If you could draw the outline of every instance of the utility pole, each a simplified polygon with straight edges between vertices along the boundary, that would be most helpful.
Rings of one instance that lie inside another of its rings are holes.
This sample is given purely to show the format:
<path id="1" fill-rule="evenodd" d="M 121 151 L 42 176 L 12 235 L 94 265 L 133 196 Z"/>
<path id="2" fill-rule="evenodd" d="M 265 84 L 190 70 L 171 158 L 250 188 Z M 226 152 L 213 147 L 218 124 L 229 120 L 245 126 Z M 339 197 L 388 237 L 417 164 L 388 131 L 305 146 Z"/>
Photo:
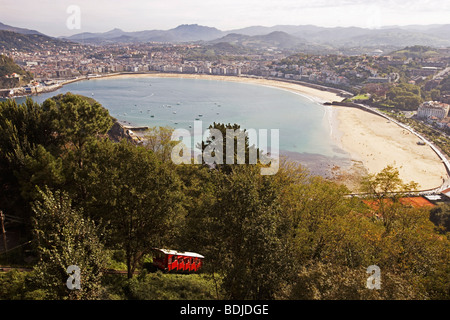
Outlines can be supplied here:
<path id="1" fill-rule="evenodd" d="M 4 226 L 4 219 L 5 217 L 2 211 L 0 209 L 0 221 L 3 238 L 5 254 L 7 251 L 7 243 L 6 234 Z"/>

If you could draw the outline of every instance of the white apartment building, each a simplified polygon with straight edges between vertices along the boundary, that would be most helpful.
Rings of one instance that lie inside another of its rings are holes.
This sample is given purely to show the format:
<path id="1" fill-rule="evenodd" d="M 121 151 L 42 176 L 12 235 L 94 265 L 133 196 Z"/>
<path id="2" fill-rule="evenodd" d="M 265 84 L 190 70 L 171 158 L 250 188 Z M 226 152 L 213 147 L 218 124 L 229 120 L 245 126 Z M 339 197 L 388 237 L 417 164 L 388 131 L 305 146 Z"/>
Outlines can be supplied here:
<path id="1" fill-rule="evenodd" d="M 418 109 L 417 116 L 420 118 L 426 118 L 433 117 L 433 116 L 439 119 L 443 119 L 448 116 L 450 105 L 436 101 L 428 101 L 420 105 Z"/>

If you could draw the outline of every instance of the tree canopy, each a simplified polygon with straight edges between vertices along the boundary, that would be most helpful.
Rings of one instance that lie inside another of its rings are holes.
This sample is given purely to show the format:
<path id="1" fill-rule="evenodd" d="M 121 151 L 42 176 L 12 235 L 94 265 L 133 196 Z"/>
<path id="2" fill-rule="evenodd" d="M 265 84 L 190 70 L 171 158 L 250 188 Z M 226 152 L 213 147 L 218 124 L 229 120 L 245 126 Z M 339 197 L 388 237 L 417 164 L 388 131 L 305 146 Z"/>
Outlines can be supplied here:
<path id="1" fill-rule="evenodd" d="M 106 109 L 91 99 L 66 93 L 39 104 L 29 100 L 20 105 L 10 101 L 0 103 L 0 209 L 7 215 L 22 218 L 21 232 L 25 241 L 33 243 L 29 253 L 35 259 L 31 264 L 34 271 L 23 277 L 13 274 L 0 278 L 0 293 L 11 289 L 10 297 L 53 299 L 97 299 L 109 296 L 131 298 L 151 288 L 158 274 L 147 277 L 144 264 L 151 261 L 150 250 L 155 247 L 198 252 L 206 257 L 202 276 L 215 286 L 215 298 L 224 299 L 449 299 L 450 246 L 445 206 L 432 209 L 415 208 L 400 200 L 416 183 L 400 181 L 396 168 L 388 167 L 378 173 L 364 178 L 361 187 L 365 197 L 348 197 L 349 191 L 346 187 L 311 174 L 299 164 L 283 161 L 274 175 L 261 175 L 259 163 L 210 166 L 172 163 L 169 155 L 175 143 L 169 139 L 171 128 L 152 128 L 147 134 L 149 142 L 139 145 L 125 138 L 116 143 L 107 133 L 113 122 Z M 67 268 L 75 264 L 81 269 L 82 291 L 70 291 L 66 286 Z M 373 290 L 366 287 L 367 267 L 377 265 L 381 271 L 381 289 Z M 128 281 L 104 274 L 111 264 L 125 269 Z M 210 126 L 222 132 L 230 128 L 246 133 L 238 124 L 214 124 Z M 250 151 L 249 141 L 245 139 L 245 155 Z M 202 150 L 212 142 L 205 141 Z M 170 274 L 163 277 L 170 282 Z"/>

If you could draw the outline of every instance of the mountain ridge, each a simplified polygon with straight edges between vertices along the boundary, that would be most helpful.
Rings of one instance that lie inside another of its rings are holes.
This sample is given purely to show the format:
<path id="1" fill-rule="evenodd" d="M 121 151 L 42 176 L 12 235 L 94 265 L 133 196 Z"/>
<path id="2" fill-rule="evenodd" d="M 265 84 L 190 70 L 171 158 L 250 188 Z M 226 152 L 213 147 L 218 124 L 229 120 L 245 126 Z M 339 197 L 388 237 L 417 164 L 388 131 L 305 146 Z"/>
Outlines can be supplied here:
<path id="1" fill-rule="evenodd" d="M 224 31 L 211 27 L 194 24 L 182 24 L 174 28 L 166 30 L 145 30 L 128 32 L 118 28 L 103 32 L 84 32 L 68 36 L 55 38 L 86 44 L 102 45 L 106 44 L 159 42 L 164 43 L 212 43 L 227 42 L 255 48 L 277 47 L 281 49 L 288 48 L 296 48 L 308 45 L 312 46 L 339 48 L 364 47 L 400 47 L 415 45 L 432 45 L 438 47 L 450 47 L 450 24 L 417 25 L 401 26 L 387 26 L 376 29 L 372 29 L 357 27 L 323 27 L 312 25 L 294 25 L 252 26 Z M 13 27 L 0 23 L 0 30 L 6 29 L 23 34 L 42 34 L 35 30 Z"/>
<path id="2" fill-rule="evenodd" d="M 44 35 L 44 34 L 38 31 L 24 28 L 14 27 L 9 25 L 3 24 L 1 21 L 0 23 L 0 30 L 7 31 L 9 31 L 21 34 L 33 34 Z"/>
<path id="3" fill-rule="evenodd" d="M 52 44 L 56 46 L 65 45 L 73 43 L 63 39 L 59 39 L 47 36 L 43 34 L 24 34 L 11 31 L 4 30 L 0 30 L 0 49 L 12 50 L 10 49 L 28 50 L 32 51 L 35 50 L 39 50 L 45 44 L 47 45 Z"/>
<path id="4" fill-rule="evenodd" d="M 287 38 L 285 34 L 292 36 L 295 44 L 298 37 L 302 42 L 320 45 L 330 45 L 335 47 L 346 46 L 362 46 L 393 45 L 403 46 L 412 45 L 427 45 L 434 44 L 441 47 L 450 46 L 450 25 L 439 25 L 421 26 L 417 25 L 405 26 L 392 26 L 375 29 L 356 27 L 323 27 L 311 25 L 277 25 L 269 27 L 265 26 L 253 26 L 225 31 L 210 27 L 193 24 L 184 24 L 170 30 L 148 30 L 128 32 L 119 29 L 115 29 L 102 33 L 83 33 L 64 38 L 69 40 L 94 44 L 103 44 L 113 42 L 119 37 L 126 36 L 127 41 L 134 42 L 188 42 L 203 41 L 216 43 L 230 40 L 236 42 L 238 33 L 242 37 L 238 42 L 244 41 L 245 36 L 255 37 L 260 36 L 266 36 L 275 32 L 283 32 L 281 36 Z"/>
<path id="5" fill-rule="evenodd" d="M 202 26 L 196 24 L 182 24 L 172 29 L 166 30 L 147 30 L 127 32 L 117 28 L 111 30 L 103 33 L 81 33 L 66 37 L 60 37 L 72 41 L 78 41 L 100 43 L 110 42 L 112 39 L 124 36 L 130 37 L 132 39 L 136 42 L 177 42 L 200 41 L 206 41 L 215 39 L 222 36 L 224 32 L 212 27 Z"/>

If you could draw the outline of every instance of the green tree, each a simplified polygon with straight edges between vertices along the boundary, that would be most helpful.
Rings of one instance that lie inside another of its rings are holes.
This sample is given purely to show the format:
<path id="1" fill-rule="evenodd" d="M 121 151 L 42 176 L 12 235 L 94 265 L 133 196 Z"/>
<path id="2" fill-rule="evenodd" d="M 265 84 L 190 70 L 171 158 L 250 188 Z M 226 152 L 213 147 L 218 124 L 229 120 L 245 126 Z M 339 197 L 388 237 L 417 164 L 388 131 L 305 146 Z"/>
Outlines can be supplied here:
<path id="1" fill-rule="evenodd" d="M 442 228 L 442 232 L 450 232 L 450 205 L 449 203 L 445 203 L 433 208 L 430 212 L 430 219 L 434 224 L 440 228 Z"/>
<path id="2" fill-rule="evenodd" d="M 385 230 L 380 241 L 377 264 L 383 269 L 402 276 L 411 285 L 427 299 L 448 299 L 450 291 L 450 270 L 448 262 L 450 258 L 450 244 L 448 238 L 439 234 L 433 224 L 429 219 L 429 214 L 426 209 L 416 209 L 405 205 L 403 206 L 395 206 L 395 214 L 391 214 L 391 218 L 390 225 Z"/>
<path id="3" fill-rule="evenodd" d="M 224 172 L 225 173 L 230 173 L 233 167 L 240 166 L 243 164 L 251 164 L 250 156 L 253 152 L 257 164 L 262 165 L 261 162 L 267 163 L 268 159 L 266 155 L 260 155 L 259 149 L 254 145 L 250 145 L 250 140 L 248 131 L 242 128 L 237 124 L 229 124 L 215 123 L 215 122 L 207 128 L 210 130 L 218 130 L 222 138 L 222 148 L 220 148 L 220 144 L 217 143 L 218 139 L 214 134 L 210 134 L 206 141 L 202 141 L 201 149 L 203 153 L 211 153 L 211 157 L 217 157 L 221 163 L 216 162 L 214 166 L 215 168 Z M 227 148 L 228 148 L 234 152 L 227 157 Z M 235 164 L 229 164 L 231 160 Z M 205 160 L 203 157 L 203 162 L 205 165 Z M 234 145 L 232 147 L 228 146 L 232 144 Z M 262 151 L 267 152 L 267 150 L 263 150 Z"/>
<path id="4" fill-rule="evenodd" d="M 5 212 L 10 212 L 24 217 L 28 219 L 30 214 L 30 209 L 28 205 L 29 199 L 23 197 L 22 183 L 29 183 L 29 174 L 26 173 L 30 164 L 30 160 L 35 159 L 37 163 L 41 160 L 35 158 L 46 153 L 42 148 L 38 150 L 39 145 L 56 157 L 60 155 L 59 150 L 61 142 L 58 136 L 54 134 L 55 130 L 53 120 L 57 115 L 57 110 L 54 108 L 43 109 L 41 105 L 32 101 L 31 99 L 27 99 L 25 103 L 18 105 L 13 99 L 5 102 L 0 102 L 0 206 Z"/>
<path id="5" fill-rule="evenodd" d="M 161 159 L 161 161 L 166 163 L 171 161 L 171 153 L 173 146 L 179 143 L 171 140 L 173 129 L 169 127 L 153 127 L 148 129 L 145 133 L 144 138 L 144 146 L 150 150 Z"/>
<path id="6" fill-rule="evenodd" d="M 414 190 L 416 184 L 412 182 L 405 184 L 399 177 L 398 170 L 388 166 L 378 174 L 367 176 L 363 182 L 363 190 L 369 193 L 367 201 L 371 209 L 371 215 L 375 224 L 382 226 L 382 232 L 373 244 L 376 249 L 376 253 L 373 258 L 374 263 L 384 270 L 405 279 L 423 299 L 448 299 L 450 286 L 449 275 L 450 270 L 448 262 L 450 255 L 450 243 L 447 237 L 440 234 L 430 219 L 429 209 L 423 208 L 415 208 L 406 201 L 408 191 Z"/>
<path id="7" fill-rule="evenodd" d="M 177 225 L 182 214 L 180 183 L 173 168 L 160 162 L 159 158 L 152 152 L 141 146 L 137 146 L 124 140 L 119 143 L 115 143 L 108 140 L 100 140 L 88 144 L 85 151 L 85 162 L 83 168 L 75 172 L 77 183 L 86 186 L 83 204 L 86 208 L 87 213 L 96 221 L 102 220 L 109 223 L 109 245 L 125 250 L 128 274 L 130 278 L 141 262 L 143 257 L 153 247 L 169 243 L 174 237 Z"/>
<path id="8" fill-rule="evenodd" d="M 356 281 L 355 275 L 359 275 L 359 280 L 365 276 L 364 269 L 373 263 L 373 256 L 377 249 L 372 244 L 381 232 L 380 228 L 373 224 L 364 214 L 368 211 L 361 205 L 360 200 L 344 197 L 349 192 L 347 188 L 325 180 L 319 177 L 307 176 L 300 183 L 292 184 L 284 194 L 282 206 L 284 211 L 290 218 L 292 224 L 290 237 L 293 248 L 291 258 L 295 260 L 296 264 L 295 272 L 296 276 L 291 282 L 290 288 L 285 295 L 291 299 L 354 299 L 360 297 L 364 289 L 364 283 Z"/>
<path id="9" fill-rule="evenodd" d="M 208 261 L 216 267 L 223 276 L 222 285 L 226 298 L 235 299 L 273 299 L 276 293 L 288 279 L 290 275 L 291 260 L 287 260 L 289 246 L 287 237 L 289 224 L 281 212 L 280 201 L 282 194 L 283 186 L 279 184 L 280 180 L 261 175 L 256 165 L 242 165 L 234 167 L 228 175 L 219 171 L 214 174 L 216 181 L 214 193 L 216 199 L 209 210 L 203 218 L 204 224 L 209 233 L 209 243 Z"/>
<path id="10" fill-rule="evenodd" d="M 386 102 L 393 104 L 393 106 L 403 110 L 416 110 L 423 101 L 421 90 L 419 86 L 411 84 L 403 83 L 396 86 L 391 87 L 386 94 Z"/>
<path id="11" fill-rule="evenodd" d="M 448 259 L 450 251 L 447 237 L 440 235 L 428 218 L 428 214 L 425 209 L 416 209 L 401 200 L 415 183 L 405 184 L 399 179 L 397 170 L 389 167 L 379 173 L 365 178 L 365 189 L 371 196 L 364 200 L 371 205 L 367 206 L 359 199 L 345 197 L 345 189 L 316 177 L 312 177 L 299 184 L 293 184 L 283 198 L 284 202 L 282 206 L 291 218 L 292 224 L 292 243 L 294 247 L 293 256 L 297 263 L 297 278 L 293 280 L 286 294 L 290 299 L 444 299 L 448 297 L 449 281 L 449 270 Z M 380 266 L 382 277 L 381 290 L 371 291 L 364 286 L 368 275 L 365 271 L 370 264 Z"/>
<path id="12" fill-rule="evenodd" d="M 441 93 L 439 89 L 432 89 L 430 92 L 430 94 L 431 100 L 435 101 L 439 101 L 440 99 Z"/>
<path id="13" fill-rule="evenodd" d="M 410 283 L 409 279 L 397 275 L 382 269 L 381 276 L 381 290 L 368 289 L 366 286 L 368 277 L 367 268 L 362 266 L 353 268 L 334 263 L 325 263 L 317 262 L 311 265 L 303 267 L 299 273 L 297 281 L 293 284 L 289 298 L 296 300 L 411 300 L 424 299 L 423 293 L 419 291 Z"/>
<path id="14" fill-rule="evenodd" d="M 34 194 L 34 184 L 41 187 L 45 185 L 54 186 L 67 182 L 70 173 L 67 169 L 71 167 L 70 162 L 74 162 L 82 166 L 81 149 L 88 140 L 94 139 L 99 135 L 106 133 L 112 122 L 107 110 L 93 100 L 68 93 L 47 100 L 41 105 L 28 98 L 24 104 L 17 105 L 15 101 L 0 102 L 0 183 L 2 200 L 0 206 L 7 212 L 14 212 L 28 218 L 30 213 L 28 202 L 34 200 L 26 197 Z"/>
<path id="15" fill-rule="evenodd" d="M 100 237 L 102 232 L 91 219 L 87 218 L 78 210 L 72 208 L 71 201 L 66 193 L 57 191 L 53 193 L 48 189 L 41 191 L 41 200 L 34 202 L 33 209 L 35 215 L 33 219 L 33 227 L 39 260 L 34 269 L 34 280 L 38 288 L 45 290 L 48 298 L 57 299 L 95 299 L 100 297 L 101 291 L 101 278 L 106 266 L 104 247 Z M 68 277 L 67 268 L 72 265 L 78 266 L 81 272 L 81 289 L 70 290 L 66 284 Z"/>
<path id="16" fill-rule="evenodd" d="M 389 229 L 398 208 L 402 208 L 402 204 L 399 203 L 399 199 L 405 196 L 408 192 L 417 190 L 418 184 L 412 181 L 408 183 L 404 183 L 401 179 L 398 170 L 392 166 L 388 166 L 380 172 L 376 174 L 370 174 L 362 178 L 360 190 L 368 195 L 369 198 L 377 208 L 377 212 L 380 216 L 384 223 L 386 228 Z"/>
<path id="17" fill-rule="evenodd" d="M 27 202 L 33 201 L 39 197 L 39 193 L 36 186 L 47 186 L 53 189 L 60 188 L 63 186 L 66 180 L 62 158 L 55 157 L 41 145 L 39 145 L 29 153 L 31 154 L 25 156 L 23 160 L 23 165 L 20 171 L 15 172 L 18 179 L 20 186 L 22 198 Z"/>
<path id="18" fill-rule="evenodd" d="M 100 135 L 105 134 L 111 127 L 113 123 L 112 119 L 109 114 L 108 110 L 104 108 L 95 100 L 78 95 L 69 93 L 61 94 L 46 100 L 43 104 L 44 109 L 58 109 L 58 116 L 54 121 L 55 128 L 59 137 L 67 144 L 69 143 L 73 146 L 78 157 L 78 164 L 82 167 L 81 151 L 87 140 L 94 139 Z"/>

